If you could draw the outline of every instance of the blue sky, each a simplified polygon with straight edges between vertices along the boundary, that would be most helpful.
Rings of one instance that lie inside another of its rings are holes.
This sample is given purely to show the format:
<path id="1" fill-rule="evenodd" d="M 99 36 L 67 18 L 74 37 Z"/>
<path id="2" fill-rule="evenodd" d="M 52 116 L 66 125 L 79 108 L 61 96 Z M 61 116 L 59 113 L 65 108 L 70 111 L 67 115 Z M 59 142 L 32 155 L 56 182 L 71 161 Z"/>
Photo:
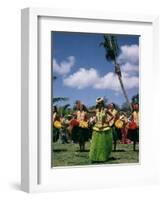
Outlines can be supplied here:
<path id="1" fill-rule="evenodd" d="M 109 102 L 113 102 L 117 104 L 122 105 L 125 101 L 124 97 L 121 90 L 117 77 L 114 73 L 114 65 L 110 62 L 105 59 L 105 51 L 103 47 L 98 45 L 103 41 L 103 34 L 60 32 L 52 32 L 52 52 L 53 74 L 58 78 L 55 80 L 53 80 L 53 96 L 55 97 L 60 96 L 69 98 L 69 101 L 65 103 L 74 104 L 75 100 L 81 100 L 84 104 L 88 106 L 95 105 L 95 101 L 97 97 L 105 96 Z M 139 63 L 139 36 L 129 35 L 117 35 L 117 39 L 120 50 L 120 54 L 117 61 L 121 64 L 122 76 L 126 90 L 130 99 L 134 95 L 138 93 L 139 87 L 138 83 L 139 77 L 139 69 L 138 71 Z"/>

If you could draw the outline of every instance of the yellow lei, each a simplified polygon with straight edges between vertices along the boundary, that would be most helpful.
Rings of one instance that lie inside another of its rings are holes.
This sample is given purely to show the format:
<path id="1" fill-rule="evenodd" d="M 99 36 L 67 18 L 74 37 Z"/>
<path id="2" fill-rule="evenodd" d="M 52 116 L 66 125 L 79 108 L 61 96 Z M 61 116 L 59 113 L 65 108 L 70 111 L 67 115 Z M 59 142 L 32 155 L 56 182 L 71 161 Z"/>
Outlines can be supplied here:
<path id="1" fill-rule="evenodd" d="M 121 128 L 123 127 L 123 121 L 119 119 L 117 120 L 116 120 L 115 124 L 116 128 L 120 129 Z"/>
<path id="2" fill-rule="evenodd" d="M 56 120 L 54 123 L 54 127 L 60 129 L 62 127 L 61 122 Z"/>
<path id="3" fill-rule="evenodd" d="M 79 123 L 79 127 L 84 128 L 88 128 L 88 121 L 81 120 Z"/>

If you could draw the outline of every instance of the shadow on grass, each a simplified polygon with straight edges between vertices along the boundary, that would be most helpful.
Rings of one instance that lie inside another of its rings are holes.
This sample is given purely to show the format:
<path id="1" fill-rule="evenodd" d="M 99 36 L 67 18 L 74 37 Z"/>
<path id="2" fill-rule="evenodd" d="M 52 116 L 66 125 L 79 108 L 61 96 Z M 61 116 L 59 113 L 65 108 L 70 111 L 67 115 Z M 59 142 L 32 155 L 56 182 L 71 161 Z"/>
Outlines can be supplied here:
<path id="1" fill-rule="evenodd" d="M 109 157 L 108 161 L 120 160 L 120 158 L 110 157 Z"/>
<path id="2" fill-rule="evenodd" d="M 113 152 L 127 152 L 123 149 L 119 149 L 117 150 L 113 150 Z"/>
<path id="3" fill-rule="evenodd" d="M 85 150 L 79 151 L 81 150 L 76 150 L 76 152 L 89 152 L 91 150 Z"/>
<path id="4" fill-rule="evenodd" d="M 53 152 L 66 152 L 68 150 L 66 149 L 53 149 Z"/>

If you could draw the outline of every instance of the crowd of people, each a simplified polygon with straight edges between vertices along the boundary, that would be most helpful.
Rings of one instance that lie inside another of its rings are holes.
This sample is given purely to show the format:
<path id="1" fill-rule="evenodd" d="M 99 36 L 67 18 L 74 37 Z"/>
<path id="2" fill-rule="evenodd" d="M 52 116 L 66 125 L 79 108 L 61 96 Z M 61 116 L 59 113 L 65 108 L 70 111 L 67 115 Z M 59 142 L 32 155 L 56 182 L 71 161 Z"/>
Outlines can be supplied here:
<path id="1" fill-rule="evenodd" d="M 136 145 L 139 141 L 139 106 L 138 102 L 132 102 L 132 111 L 129 116 L 125 111 L 119 111 L 116 107 L 114 103 L 110 103 L 110 104 L 106 106 L 103 97 L 101 97 L 96 99 L 96 105 L 95 109 L 88 110 L 86 106 L 82 102 L 78 100 L 75 103 L 75 110 L 71 115 L 59 116 L 56 105 L 54 106 L 53 115 L 53 142 L 68 143 L 78 143 L 81 151 L 85 151 L 85 144 L 88 140 L 90 142 L 90 146 L 89 157 L 92 162 L 103 162 L 108 160 L 111 152 L 116 150 L 118 142 L 122 144 L 133 144 L 133 150 L 136 151 Z"/>

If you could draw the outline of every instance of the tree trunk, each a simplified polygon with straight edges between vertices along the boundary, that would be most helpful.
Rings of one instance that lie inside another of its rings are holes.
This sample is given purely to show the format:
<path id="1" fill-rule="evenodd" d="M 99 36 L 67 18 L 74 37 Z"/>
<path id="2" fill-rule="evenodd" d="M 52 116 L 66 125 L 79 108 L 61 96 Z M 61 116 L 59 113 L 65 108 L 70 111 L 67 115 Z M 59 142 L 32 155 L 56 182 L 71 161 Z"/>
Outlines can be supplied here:
<path id="1" fill-rule="evenodd" d="M 129 100 L 125 89 L 123 83 L 121 75 L 121 71 L 120 66 L 117 62 L 116 59 L 113 61 L 115 65 L 115 73 L 117 74 L 120 84 L 121 88 L 127 103 L 128 104 L 131 111 L 132 113 L 132 107 Z M 117 69 L 118 66 L 118 71 Z"/>
<path id="2" fill-rule="evenodd" d="M 132 112 L 132 107 L 130 103 L 126 92 L 123 84 L 122 79 L 120 75 L 117 75 L 120 83 L 121 87 L 122 90 L 127 103 L 128 103 L 130 109 Z"/>

